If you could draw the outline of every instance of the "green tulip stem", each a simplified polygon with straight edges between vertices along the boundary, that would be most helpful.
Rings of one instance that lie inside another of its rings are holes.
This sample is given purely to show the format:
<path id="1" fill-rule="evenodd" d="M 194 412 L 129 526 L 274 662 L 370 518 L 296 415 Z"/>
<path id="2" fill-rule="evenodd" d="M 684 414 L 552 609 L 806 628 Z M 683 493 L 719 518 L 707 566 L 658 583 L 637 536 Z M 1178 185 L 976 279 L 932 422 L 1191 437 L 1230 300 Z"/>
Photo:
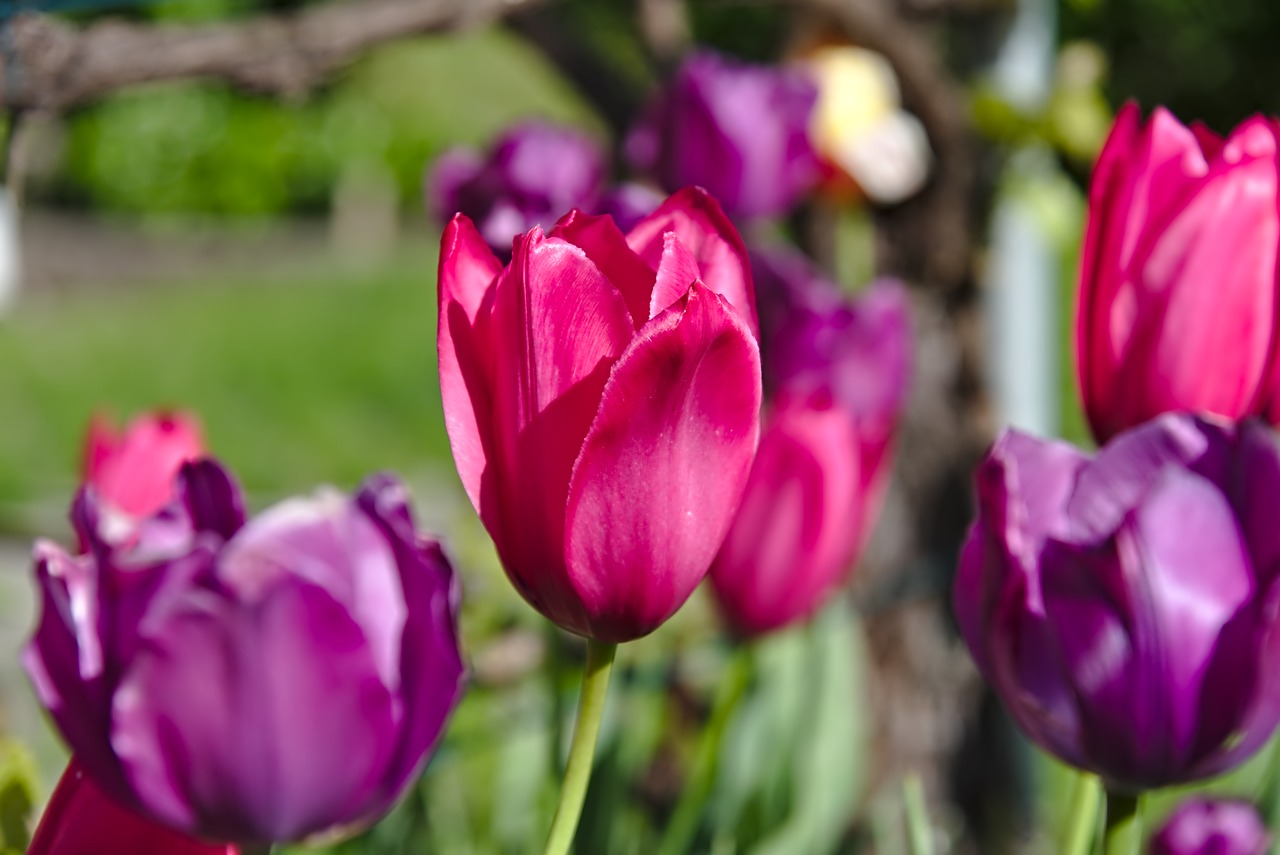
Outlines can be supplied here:
<path id="1" fill-rule="evenodd" d="M 1066 855 L 1088 855 L 1092 852 L 1098 831 L 1099 809 L 1101 802 L 1101 787 L 1099 779 L 1094 775 L 1086 773 L 1078 773 L 1074 787 L 1069 815 L 1067 819 L 1064 842 L 1061 851 Z"/>
<path id="2" fill-rule="evenodd" d="M 242 855 L 270 855 L 274 848 L 272 844 L 259 844 L 257 845 L 237 845 L 237 851 Z"/>
<path id="3" fill-rule="evenodd" d="M 668 824 L 657 851 L 661 855 L 684 855 L 690 850 L 704 812 L 704 808 L 713 788 L 725 735 L 733 713 L 745 693 L 753 671 L 753 648 L 743 642 L 733 651 L 725 673 L 718 686 L 707 723 L 701 734 L 694 761 L 681 798 Z"/>
<path id="4" fill-rule="evenodd" d="M 588 640 L 583 682 L 579 700 L 578 715 L 560 796 L 545 849 L 545 855 L 566 855 L 570 850 L 582 810 L 593 765 L 595 750 L 617 645 Z"/>
<path id="5" fill-rule="evenodd" d="M 1105 855 L 1141 855 L 1142 821 L 1139 796 L 1107 790 L 1105 842 Z"/>
<path id="6" fill-rule="evenodd" d="M 928 816 L 923 785 L 918 775 L 910 772 L 903 780 L 903 799 L 910 851 L 911 855 L 934 855 L 935 850 L 933 833 Z"/>

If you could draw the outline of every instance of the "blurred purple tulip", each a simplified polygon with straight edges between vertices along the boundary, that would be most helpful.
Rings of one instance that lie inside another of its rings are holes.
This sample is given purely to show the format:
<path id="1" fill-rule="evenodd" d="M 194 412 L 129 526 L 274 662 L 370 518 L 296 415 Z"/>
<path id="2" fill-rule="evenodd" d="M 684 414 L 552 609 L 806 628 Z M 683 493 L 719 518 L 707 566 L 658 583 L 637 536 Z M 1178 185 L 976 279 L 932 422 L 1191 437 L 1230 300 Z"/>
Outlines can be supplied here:
<path id="1" fill-rule="evenodd" d="M 626 155 L 636 170 L 652 176 L 670 192 L 688 185 L 701 185 L 717 198 L 732 217 L 745 218 L 783 214 L 818 183 L 821 165 L 809 139 L 808 126 L 817 97 L 817 87 L 802 70 L 744 64 L 709 52 L 698 52 L 686 59 L 665 89 L 661 92 L 626 142 Z"/>
<path id="2" fill-rule="evenodd" d="M 1280 260 L 1280 121 L 1259 116 L 1244 121 L 1225 141 L 1198 124 L 1188 128 L 1162 108 L 1143 125 L 1138 107 L 1131 103 L 1121 111 L 1095 167 L 1090 189 L 1088 222 L 1081 264 L 1078 312 L 1077 361 L 1084 408 L 1099 443 L 1160 413 L 1184 410 L 1235 418 L 1262 413 L 1273 399 L 1271 420 L 1280 420 L 1277 309 L 1277 265 Z"/>
<path id="3" fill-rule="evenodd" d="M 439 271 L 439 367 L 445 422 L 459 475 L 515 587 L 535 608 L 563 628 L 598 641 L 621 642 L 647 635 L 683 605 L 707 572 L 741 498 L 758 441 L 761 382 L 754 299 L 748 261 L 739 235 L 713 198 L 692 187 L 674 195 L 624 236 L 609 217 L 567 214 L 548 235 L 535 228 L 518 242 L 513 261 L 504 268 L 484 245 L 472 224 L 460 215 L 444 231 Z"/>
<path id="4" fill-rule="evenodd" d="M 981 464 L 976 475 L 979 514 L 961 555 L 953 596 L 960 629 L 977 663 L 1027 735 L 1066 762 L 1099 774 L 1113 787 L 1139 789 L 1195 780 L 1225 771 L 1251 755 L 1270 737 L 1280 717 L 1280 634 L 1276 630 L 1280 536 L 1274 513 L 1280 498 L 1280 450 L 1271 431 L 1257 420 L 1235 425 L 1170 413 L 1120 435 L 1092 458 L 1068 444 L 1006 431 Z"/>
<path id="5" fill-rule="evenodd" d="M 752 253 L 761 319 L 764 372 L 769 396 L 760 446 L 743 501 L 711 572 L 714 594 L 729 625 L 741 636 L 759 635 L 812 615 L 838 586 L 853 565 L 879 513 L 890 463 L 893 434 L 905 400 L 910 371 L 911 343 L 908 301 L 903 287 L 891 281 L 877 282 L 857 299 L 848 299 L 798 252 L 774 249 Z"/>
<path id="6" fill-rule="evenodd" d="M 1152 839 L 1149 851 L 1150 855 L 1265 855 L 1268 849 L 1270 837 L 1256 809 L 1248 802 L 1234 800 L 1213 800 L 1195 796 L 1181 804 Z"/>
<path id="7" fill-rule="evenodd" d="M 566 211 L 575 208 L 593 212 L 599 203 L 606 174 L 606 155 L 592 137 L 575 129 L 532 120 L 509 129 L 498 138 L 485 156 L 467 148 L 454 148 L 441 155 L 431 169 L 427 184 L 428 206 L 441 222 L 447 222 L 458 212 L 471 218 L 489 246 L 503 258 L 510 258 L 512 239 L 536 226 L 548 228 Z"/>
<path id="8" fill-rule="evenodd" d="M 646 185 L 633 182 L 624 182 L 613 187 L 605 193 L 596 209 L 595 213 L 610 216 L 619 230 L 625 233 L 629 231 L 656 210 L 665 200 L 665 196 Z"/>
<path id="9" fill-rule="evenodd" d="M 282 503 L 245 523 L 239 490 L 220 465 L 208 459 L 182 467 L 175 502 L 135 525 L 122 525 L 91 486 L 80 491 L 72 517 L 89 553 L 79 558 L 44 540 L 35 549 L 43 615 L 23 658 L 38 695 L 87 773 L 112 798 L 187 834 L 253 846 L 357 828 L 383 815 L 420 771 L 462 689 L 463 669 L 456 630 L 457 582 L 438 544 L 415 533 L 404 487 L 387 476 L 372 477 L 351 500 L 331 491 Z"/>

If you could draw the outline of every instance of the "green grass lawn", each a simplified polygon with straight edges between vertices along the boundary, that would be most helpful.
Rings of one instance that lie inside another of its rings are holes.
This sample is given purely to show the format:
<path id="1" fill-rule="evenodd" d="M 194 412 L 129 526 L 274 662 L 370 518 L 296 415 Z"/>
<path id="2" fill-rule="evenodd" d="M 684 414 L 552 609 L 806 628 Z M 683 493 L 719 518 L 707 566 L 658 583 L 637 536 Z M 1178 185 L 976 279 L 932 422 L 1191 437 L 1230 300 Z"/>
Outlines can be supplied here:
<path id="1" fill-rule="evenodd" d="M 235 469 L 250 492 L 273 496 L 329 481 L 348 488 L 370 470 L 388 468 L 410 473 L 448 465 L 435 364 L 435 251 L 422 248 L 372 272 L 315 269 L 280 278 L 145 288 L 84 291 L 28 301 L 0 325 L 0 395 L 5 419 L 0 424 L 0 506 L 11 525 L 32 502 L 64 501 L 76 482 L 79 450 L 87 418 L 100 408 L 121 417 L 163 405 L 193 410 L 203 420 L 211 449 Z"/>

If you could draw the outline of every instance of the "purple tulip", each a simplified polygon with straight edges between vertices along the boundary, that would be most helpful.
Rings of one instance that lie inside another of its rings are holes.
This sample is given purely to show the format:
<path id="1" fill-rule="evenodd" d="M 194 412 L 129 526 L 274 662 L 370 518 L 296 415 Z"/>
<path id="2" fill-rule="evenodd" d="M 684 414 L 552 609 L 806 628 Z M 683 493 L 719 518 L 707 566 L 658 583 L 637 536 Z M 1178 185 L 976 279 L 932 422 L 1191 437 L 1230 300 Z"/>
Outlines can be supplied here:
<path id="1" fill-rule="evenodd" d="M 1266 855 L 1270 837 L 1255 808 L 1247 802 L 1232 800 L 1213 800 L 1202 798 L 1192 798 L 1182 804 L 1168 819 L 1160 831 L 1152 838 L 1149 855 Z"/>
<path id="2" fill-rule="evenodd" d="M 428 179 L 428 205 L 441 222 L 447 222 L 458 212 L 471 218 L 490 247 L 505 258 L 510 256 L 513 238 L 536 226 L 548 228 L 566 211 L 575 208 L 593 211 L 600 200 L 606 171 L 606 157 L 595 139 L 575 129 L 538 122 L 525 122 L 506 131 L 484 157 L 469 148 L 450 149 L 435 162 Z"/>
<path id="3" fill-rule="evenodd" d="M 912 358 L 909 313 L 905 291 L 896 282 L 880 281 L 857 299 L 848 299 L 796 252 L 774 250 L 752 253 L 762 325 L 765 378 L 770 396 L 760 446 L 743 501 L 711 572 L 714 594 L 727 621 L 738 635 L 754 636 L 811 616 L 842 582 L 861 550 L 879 512 L 890 463 L 893 433 L 905 399 Z"/>
<path id="4" fill-rule="evenodd" d="M 688 185 L 703 185 L 733 217 L 748 218 L 783 214 L 816 185 L 820 177 L 820 163 L 808 136 L 808 125 L 817 97 L 817 87 L 802 70 L 743 64 L 708 52 L 697 52 L 687 59 L 626 141 L 626 155 L 636 169 L 652 176 L 670 192 Z"/>
<path id="5" fill-rule="evenodd" d="M 1095 168 L 1090 190 L 1088 222 L 1081 264 L 1078 312 L 1077 362 L 1084 407 L 1099 443 L 1160 413 L 1184 410 L 1235 418 L 1262 413 L 1274 397 L 1272 420 L 1280 420 L 1280 397 L 1277 393 L 1277 269 L 1280 251 L 1280 121 L 1259 116 L 1246 120 L 1225 141 L 1201 126 L 1185 127 L 1167 111 L 1158 109 L 1144 126 L 1137 106 L 1129 104 L 1120 113 Z"/>
<path id="6" fill-rule="evenodd" d="M 174 503 L 133 525 L 111 512 L 91 486 L 80 491 L 72 518 L 89 553 L 79 558 L 44 540 L 36 545 L 37 574 L 43 600 L 42 617 L 23 659 L 39 697 L 87 773 L 112 798 L 187 834 L 253 846 L 354 829 L 382 816 L 421 770 L 462 690 L 463 670 L 456 629 L 457 582 L 438 544 L 415 533 L 404 487 L 388 476 L 371 477 L 351 500 L 333 491 L 287 501 L 245 523 L 239 490 L 219 464 L 208 459 L 183 466 Z"/>
<path id="7" fill-rule="evenodd" d="M 1007 430 L 980 465 L 976 477 L 979 513 L 961 555 L 954 593 L 959 627 L 977 663 L 1029 737 L 1064 761 L 1099 774 L 1112 786 L 1137 789 L 1190 781 L 1225 771 L 1254 753 L 1270 736 L 1280 716 L 1280 634 L 1276 630 L 1280 536 L 1274 517 L 1280 498 L 1280 450 L 1271 431 L 1256 420 L 1238 426 L 1170 413 L 1120 435 L 1092 458 L 1070 445 Z"/>
<path id="8" fill-rule="evenodd" d="M 569 213 L 547 236 L 536 228 L 517 242 L 513 261 L 503 269 L 466 218 L 457 217 L 444 232 L 439 271 L 439 370 L 446 425 L 459 475 L 515 587 L 538 610 L 565 629 L 604 642 L 628 641 L 652 632 L 684 603 L 709 569 L 742 495 L 758 441 L 761 382 L 751 277 L 741 238 L 714 200 L 698 189 L 675 194 L 624 236 L 609 217 Z"/>
<path id="9" fill-rule="evenodd" d="M 595 213 L 610 216 L 619 230 L 626 233 L 656 210 L 666 200 L 662 194 L 646 185 L 633 182 L 624 182 L 613 187 L 605 193 L 596 209 Z"/>

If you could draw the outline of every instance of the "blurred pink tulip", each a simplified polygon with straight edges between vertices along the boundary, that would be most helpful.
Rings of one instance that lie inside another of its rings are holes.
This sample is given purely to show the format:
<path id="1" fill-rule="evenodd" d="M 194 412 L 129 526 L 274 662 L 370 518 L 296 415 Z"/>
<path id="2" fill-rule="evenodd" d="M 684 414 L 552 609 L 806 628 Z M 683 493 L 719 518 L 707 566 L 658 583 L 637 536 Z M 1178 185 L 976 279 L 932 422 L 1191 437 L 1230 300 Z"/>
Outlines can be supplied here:
<path id="1" fill-rule="evenodd" d="M 1280 239 L 1280 173 L 1277 156 L 1280 121 L 1258 116 L 1245 121 L 1224 140 L 1201 126 L 1185 127 L 1167 111 L 1159 108 L 1144 126 L 1135 104 L 1123 108 L 1094 169 L 1080 279 L 1077 334 L 1078 369 L 1085 410 L 1097 441 L 1104 441 L 1163 412 L 1185 410 L 1235 419 L 1275 407 L 1273 358 L 1277 342 L 1277 259 Z"/>
<path id="2" fill-rule="evenodd" d="M 86 438 L 82 475 L 85 484 L 94 487 L 100 496 L 114 508 L 132 517 L 148 515 L 166 504 L 172 496 L 174 478 L 183 463 L 201 457 L 206 449 L 198 422 L 192 415 L 178 412 L 157 412 L 139 415 L 119 434 L 100 414 L 92 419 Z"/>
<path id="3" fill-rule="evenodd" d="M 754 299 L 748 261 L 740 237 L 714 199 L 698 189 L 677 192 L 624 236 L 610 217 L 569 213 L 546 236 L 537 227 L 516 241 L 512 261 L 503 269 L 468 218 L 456 216 L 443 236 L 439 276 L 439 365 L 446 425 L 459 474 L 514 585 L 535 608 L 565 629 L 605 642 L 622 642 L 650 633 L 680 607 L 705 575 L 741 498 L 758 441 L 761 382 Z"/>
<path id="4" fill-rule="evenodd" d="M 847 298 L 800 254 L 776 249 L 753 252 L 764 334 L 766 384 L 770 394 L 761 441 L 741 507 L 711 570 L 712 587 L 721 612 L 735 633 L 752 637 L 807 618 L 820 608 L 847 577 L 878 516 L 893 456 L 893 438 L 909 384 L 911 353 L 909 306 L 904 288 L 890 280 L 877 282 L 855 301 Z"/>

